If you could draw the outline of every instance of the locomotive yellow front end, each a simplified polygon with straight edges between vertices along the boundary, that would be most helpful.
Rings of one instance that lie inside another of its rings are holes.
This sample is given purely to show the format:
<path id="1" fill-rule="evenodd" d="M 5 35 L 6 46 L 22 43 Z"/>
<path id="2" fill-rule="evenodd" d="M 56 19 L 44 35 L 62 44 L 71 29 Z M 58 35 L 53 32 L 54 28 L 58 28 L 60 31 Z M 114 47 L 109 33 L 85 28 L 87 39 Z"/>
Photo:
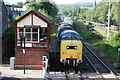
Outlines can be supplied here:
<path id="1" fill-rule="evenodd" d="M 72 62 L 73 65 L 82 63 L 82 42 L 77 40 L 63 40 L 62 42 L 61 40 L 60 51 L 60 60 L 62 63 L 66 63 L 70 64 Z"/>

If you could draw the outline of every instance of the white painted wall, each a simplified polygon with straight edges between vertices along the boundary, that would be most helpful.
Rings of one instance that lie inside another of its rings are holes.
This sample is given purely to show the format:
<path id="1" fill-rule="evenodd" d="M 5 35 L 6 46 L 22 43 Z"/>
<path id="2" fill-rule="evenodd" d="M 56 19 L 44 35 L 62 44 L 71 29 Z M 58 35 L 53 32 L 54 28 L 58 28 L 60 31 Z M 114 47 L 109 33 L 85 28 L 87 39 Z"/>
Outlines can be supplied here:
<path id="1" fill-rule="evenodd" d="M 26 42 L 25 47 L 32 47 L 32 43 L 27 43 Z M 23 43 L 23 45 L 24 45 L 24 44 Z"/>
<path id="2" fill-rule="evenodd" d="M 29 15 L 19 22 L 17 23 L 17 27 L 24 27 L 26 25 L 32 25 L 32 18 L 33 20 L 33 25 L 40 25 L 42 27 L 47 27 L 47 23 L 45 22 L 41 19 L 34 15 L 33 14 L 33 19 L 31 15 L 32 14 Z M 26 43 L 26 45 L 24 46 L 28 47 L 32 47 L 32 43 Z M 19 37 L 19 34 L 17 32 L 17 37 Z M 19 32 L 19 29 L 16 31 Z M 18 47 L 20 44 L 17 44 Z M 23 43 L 22 45 L 24 45 Z"/>
<path id="3" fill-rule="evenodd" d="M 27 43 L 26 42 L 25 47 L 32 47 L 32 43 Z M 23 42 L 22 47 L 24 47 L 24 43 Z M 17 44 L 17 46 L 20 46 L 20 44 Z"/>
<path id="4" fill-rule="evenodd" d="M 32 20 L 31 22 L 32 18 L 31 14 L 19 22 L 17 23 L 17 27 L 24 27 L 24 25 L 32 25 Z M 34 15 L 33 16 L 33 25 L 40 25 L 42 27 L 47 27 L 47 23 L 45 22 L 41 19 Z"/>
<path id="5" fill-rule="evenodd" d="M 24 25 L 32 25 L 31 20 L 32 20 L 31 17 L 31 13 L 30 15 L 24 18 L 24 19 L 17 23 L 17 27 L 24 27 Z"/>
<path id="6" fill-rule="evenodd" d="M 34 14 L 33 17 L 33 25 L 40 25 L 42 27 L 47 27 L 47 23 L 42 20 L 36 16 Z"/>

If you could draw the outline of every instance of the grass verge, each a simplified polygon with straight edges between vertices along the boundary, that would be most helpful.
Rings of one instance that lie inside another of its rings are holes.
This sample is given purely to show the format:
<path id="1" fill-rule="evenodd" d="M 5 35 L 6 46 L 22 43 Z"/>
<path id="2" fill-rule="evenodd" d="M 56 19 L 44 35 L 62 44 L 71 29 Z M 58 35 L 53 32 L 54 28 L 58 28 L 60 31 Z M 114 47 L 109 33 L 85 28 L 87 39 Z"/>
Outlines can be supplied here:
<path id="1" fill-rule="evenodd" d="M 103 37 L 107 37 L 106 32 L 95 27 L 94 29 L 100 33 Z"/>
<path id="2" fill-rule="evenodd" d="M 104 54 L 108 56 L 106 57 L 110 57 L 112 60 L 117 61 L 118 61 L 118 53 L 117 55 L 118 51 L 117 53 L 118 46 L 112 46 L 110 45 L 108 39 L 107 41 L 105 33 L 101 31 L 96 28 L 92 28 L 92 25 L 90 28 L 90 26 L 85 24 L 81 22 L 76 22 L 81 26 L 81 28 L 78 27 L 77 26 L 76 30 L 87 42 L 96 46 L 103 52 L 106 53 Z M 86 27 L 84 28 L 82 28 L 82 27 Z M 89 29 L 86 29 L 87 28 Z"/>

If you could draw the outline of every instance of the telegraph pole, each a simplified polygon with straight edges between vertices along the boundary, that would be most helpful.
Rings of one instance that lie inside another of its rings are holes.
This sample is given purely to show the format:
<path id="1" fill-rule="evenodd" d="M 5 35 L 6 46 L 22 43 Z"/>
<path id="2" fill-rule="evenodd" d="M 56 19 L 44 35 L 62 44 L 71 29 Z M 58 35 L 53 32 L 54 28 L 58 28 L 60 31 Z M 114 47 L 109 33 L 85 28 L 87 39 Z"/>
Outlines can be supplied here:
<path id="1" fill-rule="evenodd" d="M 107 38 L 109 38 L 109 34 L 110 24 L 110 7 L 109 5 L 108 14 L 108 22 L 107 33 Z"/>

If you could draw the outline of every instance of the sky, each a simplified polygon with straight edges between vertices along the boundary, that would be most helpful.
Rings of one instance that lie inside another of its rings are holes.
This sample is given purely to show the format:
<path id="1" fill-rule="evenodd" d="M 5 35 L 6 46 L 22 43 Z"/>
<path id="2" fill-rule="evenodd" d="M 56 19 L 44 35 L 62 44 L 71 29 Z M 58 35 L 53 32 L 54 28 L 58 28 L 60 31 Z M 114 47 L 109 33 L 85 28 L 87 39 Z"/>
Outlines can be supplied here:
<path id="1" fill-rule="evenodd" d="M 71 3 L 84 2 L 94 2 L 94 0 L 52 0 L 57 4 L 66 4 Z M 3 0 L 6 1 L 13 4 L 13 3 L 16 4 L 18 2 L 25 2 L 27 0 Z M 95 1 L 99 1 L 101 0 L 97 0 Z"/>

